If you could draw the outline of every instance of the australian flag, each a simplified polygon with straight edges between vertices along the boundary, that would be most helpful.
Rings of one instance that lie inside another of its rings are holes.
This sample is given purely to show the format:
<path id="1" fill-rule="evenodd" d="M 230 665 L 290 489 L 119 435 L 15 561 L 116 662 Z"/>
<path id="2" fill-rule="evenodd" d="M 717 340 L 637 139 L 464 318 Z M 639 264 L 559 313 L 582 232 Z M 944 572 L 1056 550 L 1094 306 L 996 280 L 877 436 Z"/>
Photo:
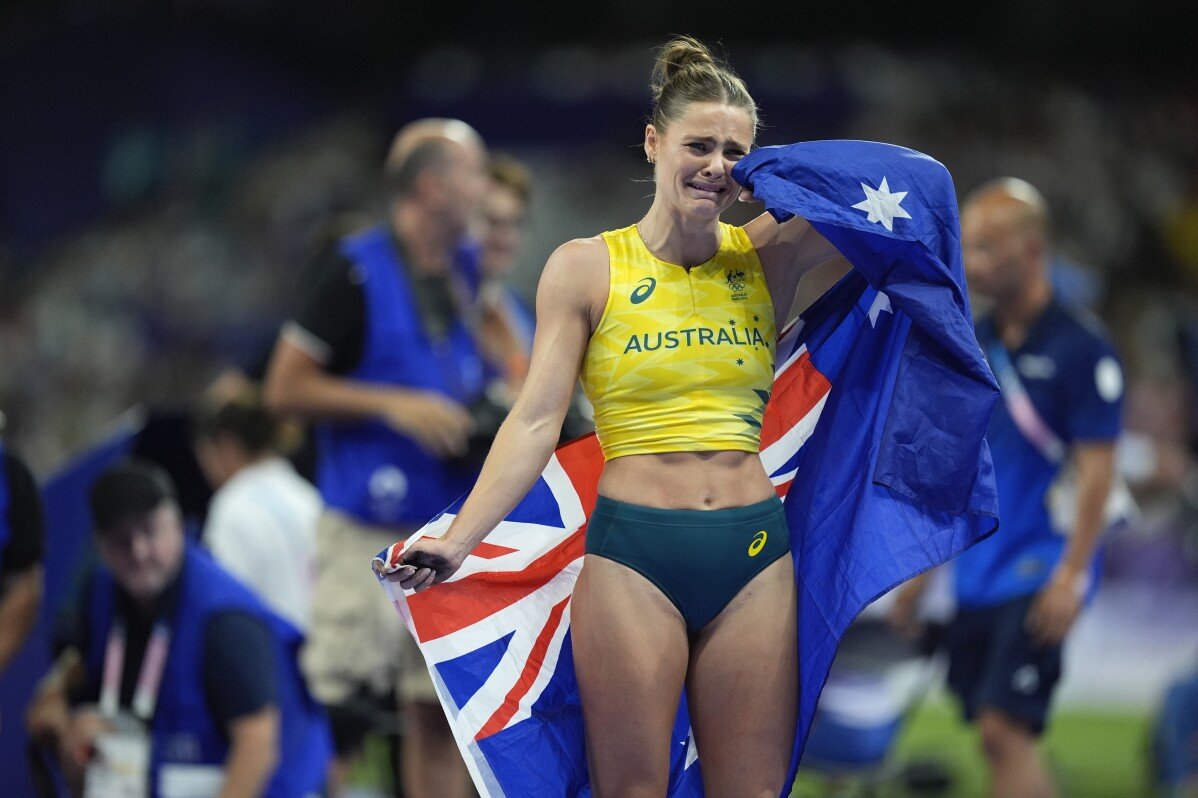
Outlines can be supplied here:
<path id="1" fill-rule="evenodd" d="M 834 245 L 854 268 L 778 337 L 775 387 L 763 421 L 760 457 L 786 507 L 798 590 L 800 698 L 788 793 L 818 699 L 843 631 L 864 606 L 892 587 L 962 552 L 996 528 L 998 507 L 990 458 L 984 435 L 999 392 L 973 334 L 961 260 L 955 192 L 947 169 L 926 155 L 900 147 L 861 141 L 825 141 L 759 149 L 740 161 L 734 173 L 780 222 L 799 214 Z M 584 557 L 584 535 L 603 461 L 594 435 L 559 448 L 526 498 L 478 547 L 452 579 L 431 590 L 408 596 L 393 583 L 381 581 L 422 650 L 476 787 L 487 798 L 590 796 L 581 715 L 570 645 L 570 597 Z M 703 795 L 684 697 L 680 699 L 672 747 L 670 797 Z M 419 532 L 427 537 L 443 534 L 461 505 L 459 501 Z M 397 567 L 404 543 L 380 553 L 382 570 Z"/>

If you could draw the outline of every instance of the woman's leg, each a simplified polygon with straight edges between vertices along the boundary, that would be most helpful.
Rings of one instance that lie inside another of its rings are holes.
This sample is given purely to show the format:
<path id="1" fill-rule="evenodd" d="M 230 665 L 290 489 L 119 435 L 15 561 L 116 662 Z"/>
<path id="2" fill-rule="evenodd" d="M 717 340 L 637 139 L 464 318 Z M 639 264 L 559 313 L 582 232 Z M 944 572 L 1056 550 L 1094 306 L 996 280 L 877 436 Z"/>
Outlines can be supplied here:
<path id="1" fill-rule="evenodd" d="M 795 731 L 798 687 L 796 605 L 791 555 L 787 554 L 754 577 L 716 618 L 694 637 L 687 683 L 688 704 L 707 798 L 777 798 L 787 775 Z"/>
<path id="2" fill-rule="evenodd" d="M 657 587 L 632 569 L 615 562 L 588 553 L 573 594 L 571 609 L 572 644 L 582 704 L 593 795 L 597 798 L 662 798 L 668 785 L 671 733 L 687 671 L 688 645 L 685 623 L 674 606 Z"/>

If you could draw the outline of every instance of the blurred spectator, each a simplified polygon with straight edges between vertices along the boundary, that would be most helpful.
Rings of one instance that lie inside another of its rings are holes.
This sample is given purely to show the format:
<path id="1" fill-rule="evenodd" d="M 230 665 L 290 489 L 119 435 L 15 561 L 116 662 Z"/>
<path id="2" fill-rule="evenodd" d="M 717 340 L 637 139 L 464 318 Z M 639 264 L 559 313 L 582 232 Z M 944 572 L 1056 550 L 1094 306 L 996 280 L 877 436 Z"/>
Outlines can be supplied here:
<path id="1" fill-rule="evenodd" d="M 488 384 L 487 395 L 503 411 L 510 409 L 527 373 L 531 352 L 535 322 L 534 311 L 511 286 L 512 268 L 524 247 L 531 199 L 532 178 L 526 166 L 510 156 L 497 154 L 490 159 L 490 187 L 483 204 L 481 247 L 482 280 L 478 300 L 478 337 L 485 358 L 500 377 Z M 579 388 L 564 420 L 560 440 L 564 442 L 593 431 L 593 424 L 585 398 Z"/>
<path id="2" fill-rule="evenodd" d="M 0 441 L 0 679 L 8 664 L 21 649 L 38 616 L 43 593 L 44 568 L 43 564 L 44 528 L 38 489 L 33 477 L 21 458 L 9 450 Z"/>
<path id="3" fill-rule="evenodd" d="M 1152 743 L 1154 774 L 1157 784 L 1168 798 L 1195 798 L 1198 794 L 1198 670 L 1194 670 L 1172 682 L 1166 690 L 1155 720 Z"/>
<path id="4" fill-rule="evenodd" d="M 251 589 L 273 610 L 303 632 L 308 629 L 315 568 L 316 523 L 322 508 L 319 494 L 275 449 L 280 429 L 279 421 L 264 408 L 253 390 L 202 413 L 197 421 L 195 449 L 201 467 L 214 492 L 201 538 L 218 562 Z"/>
<path id="5" fill-rule="evenodd" d="M 1115 440 L 1119 433 L 1124 380 L 1117 356 L 1095 319 L 1065 306 L 1053 293 L 1048 273 L 1047 206 L 1038 191 L 1024 181 L 1009 178 L 990 182 L 971 195 L 962 210 L 962 245 L 971 289 L 992 299 L 991 313 L 977 324 L 978 339 L 998 379 L 1003 400 L 996 409 L 988 433 L 999 490 L 1001 523 L 997 532 L 953 561 L 958 610 L 947 631 L 950 687 L 960 696 L 966 716 L 979 729 L 994 795 L 1042 798 L 1056 794 L 1035 743 L 1046 727 L 1050 699 L 1061 674 L 1061 645 L 1083 606 L 1095 568 L 1095 553 L 1113 486 Z M 911 612 L 911 597 L 925 581 L 921 577 L 899 594 L 898 612 Z"/>
<path id="6" fill-rule="evenodd" d="M 108 468 L 93 485 L 90 498 L 94 543 L 103 566 L 94 570 L 82 595 L 76 639 L 68 641 L 58 667 L 42 683 L 29 714 L 30 737 L 54 749 L 69 781 L 95 795 L 264 795 L 286 797 L 316 795 L 323 788 L 329 745 L 323 712 L 308 696 L 298 669 L 299 634 L 195 546 L 186 541 L 174 489 L 164 471 L 144 461 L 133 461 Z"/>
<path id="7" fill-rule="evenodd" d="M 531 188 L 531 175 L 521 163 L 508 156 L 498 155 L 491 158 L 490 169 L 491 184 L 483 205 L 483 228 L 481 258 L 483 283 L 480 296 L 482 301 L 481 336 L 489 358 L 501 365 L 512 393 L 517 392 L 527 371 L 533 336 L 534 314 L 530 307 L 507 283 L 513 265 L 522 250 L 527 226 Z"/>
<path id="8" fill-rule="evenodd" d="M 317 422 L 318 484 L 326 507 L 317 532 L 317 575 L 312 623 L 303 663 L 314 689 L 333 714 L 340 770 L 359 749 L 376 707 L 396 685 L 406 723 L 400 773 L 407 798 L 469 796 L 470 780 L 422 659 L 383 591 L 361 570 L 379 551 L 436 515 L 468 489 L 477 472 L 470 448 L 487 446 L 501 418 L 487 420 L 488 436 L 471 436 L 476 424 L 468 408 L 482 401 L 489 374 L 470 320 L 473 297 L 470 285 L 478 276 L 477 252 L 466 236 L 488 188 L 484 146 L 476 131 L 458 120 L 420 120 L 398 133 L 385 165 L 391 199 L 385 223 L 342 239 L 337 256 L 312 283 L 295 316 L 284 325 L 267 371 L 266 402 L 279 411 Z"/>

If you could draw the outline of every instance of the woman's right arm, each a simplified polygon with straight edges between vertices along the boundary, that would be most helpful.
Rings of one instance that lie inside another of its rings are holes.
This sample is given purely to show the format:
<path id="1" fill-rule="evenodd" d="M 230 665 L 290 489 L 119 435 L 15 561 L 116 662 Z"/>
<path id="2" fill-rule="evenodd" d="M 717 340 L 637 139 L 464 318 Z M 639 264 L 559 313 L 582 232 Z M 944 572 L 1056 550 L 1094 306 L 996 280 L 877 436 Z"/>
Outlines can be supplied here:
<path id="1" fill-rule="evenodd" d="M 539 283 L 536 304 L 537 321 L 529 371 L 516 402 L 498 432 L 473 490 L 447 532 L 440 538 L 413 543 L 403 555 L 405 566 L 389 577 L 405 588 L 421 590 L 446 579 L 455 572 L 472 549 L 505 517 L 526 494 L 542 472 L 557 443 L 563 420 L 568 409 L 589 338 L 606 302 L 608 286 L 608 254 L 602 238 L 574 240 L 558 248 L 548 260 Z"/>

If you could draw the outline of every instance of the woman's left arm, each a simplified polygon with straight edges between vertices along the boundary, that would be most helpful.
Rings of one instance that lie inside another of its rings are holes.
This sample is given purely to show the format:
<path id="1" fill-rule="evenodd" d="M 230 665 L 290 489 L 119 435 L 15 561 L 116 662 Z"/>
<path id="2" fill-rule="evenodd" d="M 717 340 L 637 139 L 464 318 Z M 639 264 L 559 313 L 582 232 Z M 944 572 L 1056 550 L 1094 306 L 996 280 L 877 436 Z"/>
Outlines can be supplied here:
<path id="1" fill-rule="evenodd" d="M 744 228 L 758 255 L 774 305 L 776 323 L 780 330 L 789 319 L 788 315 L 793 303 L 800 280 L 811 269 L 837 260 L 842 261 L 847 270 L 849 264 L 842 254 L 804 219 L 797 216 L 779 224 L 769 213 L 764 213 L 747 223 Z"/>

